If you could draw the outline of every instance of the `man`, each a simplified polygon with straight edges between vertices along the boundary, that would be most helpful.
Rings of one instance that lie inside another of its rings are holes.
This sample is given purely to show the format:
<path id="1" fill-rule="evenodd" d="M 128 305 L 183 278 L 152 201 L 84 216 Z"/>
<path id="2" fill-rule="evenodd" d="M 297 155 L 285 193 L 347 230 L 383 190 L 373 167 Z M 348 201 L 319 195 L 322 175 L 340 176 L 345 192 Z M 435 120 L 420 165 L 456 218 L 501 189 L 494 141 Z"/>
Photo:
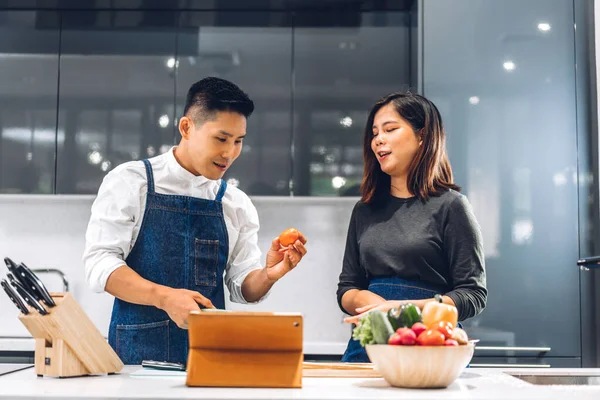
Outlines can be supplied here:
<path id="1" fill-rule="evenodd" d="M 180 143 L 168 152 L 148 160 L 128 162 L 117 167 L 105 177 L 94 202 L 86 236 L 84 259 L 87 282 L 95 292 L 106 291 L 115 297 L 109 332 L 109 342 L 125 364 L 140 364 L 142 360 L 168 361 L 186 363 L 188 350 L 187 323 L 188 313 L 201 307 L 224 309 L 223 275 L 233 302 L 245 303 L 262 301 L 274 283 L 294 268 L 306 253 L 304 237 L 284 249 L 275 238 L 266 256 L 266 266 L 260 264 L 261 253 L 257 245 L 258 215 L 248 196 L 238 189 L 227 185 L 221 178 L 240 154 L 246 131 L 246 121 L 253 111 L 254 105 L 247 95 L 231 82 L 213 77 L 196 82 L 188 92 L 183 116 L 179 121 Z"/>

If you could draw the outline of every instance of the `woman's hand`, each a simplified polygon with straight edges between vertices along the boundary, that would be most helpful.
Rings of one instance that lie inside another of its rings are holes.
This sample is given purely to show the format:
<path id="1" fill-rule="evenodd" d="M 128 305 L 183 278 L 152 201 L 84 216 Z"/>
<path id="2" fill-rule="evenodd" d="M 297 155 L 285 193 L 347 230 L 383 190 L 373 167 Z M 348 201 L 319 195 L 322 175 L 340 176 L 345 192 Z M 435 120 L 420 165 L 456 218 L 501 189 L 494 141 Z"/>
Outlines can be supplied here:
<path id="1" fill-rule="evenodd" d="M 366 315 L 373 310 L 378 310 L 386 313 L 389 309 L 400 307 L 404 303 L 408 303 L 411 301 L 401 301 L 393 300 L 391 301 L 386 301 L 380 304 L 372 304 L 362 307 L 356 308 L 357 315 L 345 318 L 343 322 L 349 323 L 358 324 L 358 321 Z"/>

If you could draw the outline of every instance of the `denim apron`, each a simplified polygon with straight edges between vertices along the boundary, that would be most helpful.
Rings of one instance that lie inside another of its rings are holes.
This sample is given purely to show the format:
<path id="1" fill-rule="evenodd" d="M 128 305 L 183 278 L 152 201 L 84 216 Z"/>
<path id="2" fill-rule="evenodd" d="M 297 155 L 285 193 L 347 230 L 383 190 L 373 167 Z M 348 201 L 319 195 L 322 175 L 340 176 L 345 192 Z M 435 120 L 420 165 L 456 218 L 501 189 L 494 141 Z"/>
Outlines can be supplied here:
<path id="1" fill-rule="evenodd" d="M 148 186 L 144 216 L 138 237 L 131 252 L 125 261 L 127 265 L 145 279 L 158 284 L 174 288 L 181 288 L 199 292 L 211 301 L 216 308 L 225 309 L 223 277 L 228 257 L 228 238 L 221 201 L 227 186 L 223 180 L 215 200 L 210 200 L 186 196 L 155 193 L 152 168 L 149 160 L 143 160 L 146 170 Z M 142 360 L 164 361 L 186 363 L 189 343 L 187 330 L 179 328 L 169 317 L 166 312 L 155 307 L 134 304 L 115 298 L 109 329 L 109 343 L 125 364 L 141 364 Z"/>
<path id="2" fill-rule="evenodd" d="M 429 298 L 433 298 L 435 294 L 443 294 L 447 292 L 447 288 L 426 283 L 422 281 L 416 281 L 406 280 L 394 277 L 387 277 L 385 278 L 375 278 L 371 280 L 369 285 L 368 290 L 380 296 L 386 300 L 417 300 Z M 342 358 L 341 362 L 371 362 L 363 346 L 361 346 L 359 341 L 350 338 L 347 348 Z"/>

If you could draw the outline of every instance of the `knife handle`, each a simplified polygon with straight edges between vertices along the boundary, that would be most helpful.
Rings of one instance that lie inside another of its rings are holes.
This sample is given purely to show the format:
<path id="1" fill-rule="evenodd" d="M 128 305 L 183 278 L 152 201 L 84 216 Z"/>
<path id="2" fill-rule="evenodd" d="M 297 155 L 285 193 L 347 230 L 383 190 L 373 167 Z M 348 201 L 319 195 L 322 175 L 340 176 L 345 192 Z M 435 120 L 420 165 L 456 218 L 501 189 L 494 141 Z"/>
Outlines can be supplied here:
<path id="1" fill-rule="evenodd" d="M 46 309 L 17 281 L 15 280 L 11 282 L 14 287 L 19 294 L 24 300 L 28 304 L 36 310 L 42 315 L 47 315 L 48 313 Z"/>
<path id="2" fill-rule="evenodd" d="M 19 296 L 4 278 L 0 282 L 0 283 L 7 295 L 19 310 L 21 312 L 26 315 L 30 312 Z"/>
<path id="3" fill-rule="evenodd" d="M 21 280 L 23 284 L 34 297 L 38 302 L 41 301 L 49 307 L 53 307 L 56 305 L 54 301 L 50 295 L 48 291 L 42 282 L 24 263 L 20 263 L 18 267 L 21 276 Z"/>

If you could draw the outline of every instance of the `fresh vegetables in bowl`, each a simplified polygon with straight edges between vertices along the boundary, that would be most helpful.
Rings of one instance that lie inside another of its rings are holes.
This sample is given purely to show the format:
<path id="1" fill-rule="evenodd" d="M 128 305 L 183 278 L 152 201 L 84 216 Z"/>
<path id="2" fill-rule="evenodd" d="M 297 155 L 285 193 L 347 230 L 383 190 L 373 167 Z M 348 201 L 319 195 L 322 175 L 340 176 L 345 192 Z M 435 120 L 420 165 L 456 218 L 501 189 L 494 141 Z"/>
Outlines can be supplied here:
<path id="1" fill-rule="evenodd" d="M 468 337 L 465 331 L 457 326 L 458 314 L 456 307 L 442 303 L 441 295 L 436 295 L 436 301 L 426 303 L 422 311 L 415 305 L 411 303 L 402 304 L 399 308 L 390 309 L 387 313 L 377 310 L 373 310 L 360 320 L 353 331 L 353 338 L 360 341 L 361 346 L 369 344 L 409 345 L 432 346 L 450 346 L 467 345 Z"/>
<path id="2" fill-rule="evenodd" d="M 366 348 L 367 353 L 375 368 L 391 386 L 421 388 L 447 387 L 456 379 L 471 360 L 474 350 L 474 341 L 469 341 L 466 332 L 457 326 L 458 313 L 455 307 L 441 303 L 442 297 L 436 294 L 436 302 L 427 302 L 422 311 L 413 304 L 407 303 L 396 309 L 391 309 L 386 313 L 379 310 L 373 310 L 360 319 L 353 331 L 353 338 Z"/>

